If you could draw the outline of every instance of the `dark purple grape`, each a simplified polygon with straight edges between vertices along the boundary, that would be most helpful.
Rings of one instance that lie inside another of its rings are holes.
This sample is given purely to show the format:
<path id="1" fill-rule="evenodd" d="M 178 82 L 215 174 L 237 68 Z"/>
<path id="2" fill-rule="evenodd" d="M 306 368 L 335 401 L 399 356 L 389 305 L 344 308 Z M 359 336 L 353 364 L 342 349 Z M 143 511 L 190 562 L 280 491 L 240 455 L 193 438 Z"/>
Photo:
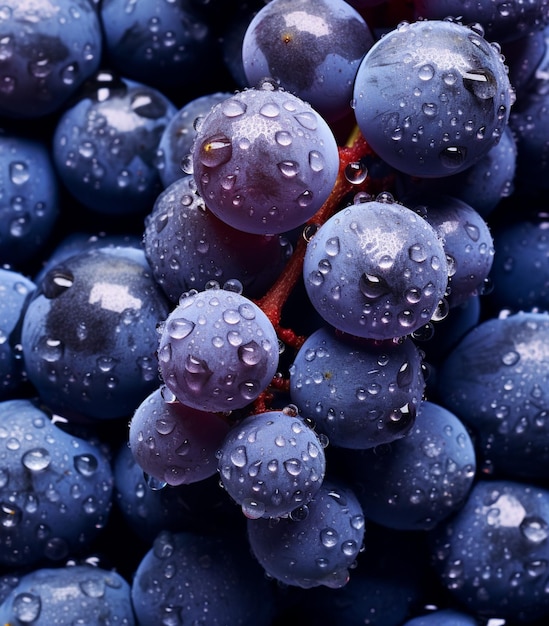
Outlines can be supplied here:
<path id="1" fill-rule="evenodd" d="M 398 197 L 405 197 L 410 195 L 426 193 L 450 195 L 468 204 L 474 209 L 485 219 L 489 217 L 503 200 L 511 196 L 514 190 L 514 179 L 516 170 L 517 150 L 515 138 L 510 126 L 506 127 L 499 142 L 488 151 L 486 155 L 481 158 L 468 168 L 456 174 L 437 178 L 421 178 L 401 174 L 397 175 Z"/>
<path id="2" fill-rule="evenodd" d="M 119 80 L 108 72 L 99 72 L 91 86 L 58 118 L 53 137 L 53 153 L 55 166 L 61 180 L 72 196 L 93 212 L 105 215 L 142 215 L 149 212 L 162 186 L 156 165 L 158 143 L 167 124 L 177 110 L 174 104 L 159 91 L 144 84 L 124 79 Z"/>
<path id="3" fill-rule="evenodd" d="M 282 87 L 306 101 L 328 121 L 333 122 L 352 112 L 351 103 L 354 81 L 359 64 L 366 52 L 374 44 L 374 37 L 362 16 L 344 0 L 272 0 L 257 13 L 248 26 L 243 40 L 242 55 L 245 74 L 249 85 L 254 86 L 263 78 L 270 77 L 279 82 Z"/>
<path id="4" fill-rule="evenodd" d="M 0 402 L 0 503 L 0 563 L 5 566 L 18 567 L 47 563 L 60 564 L 70 557 L 88 551 L 91 542 L 99 536 L 109 517 L 112 501 L 113 476 L 109 460 L 99 446 L 65 432 L 32 400 L 16 399 Z"/>
<path id="5" fill-rule="evenodd" d="M 220 486 L 217 474 L 201 481 L 172 487 L 145 475 L 142 469 L 136 462 L 126 440 L 116 452 L 113 465 L 114 479 L 113 503 L 123 520 L 123 527 L 131 531 L 148 549 L 156 536 L 163 530 L 175 532 L 187 531 L 217 533 L 220 527 L 227 529 L 241 529 L 245 522 L 240 510 Z"/>
<path id="6" fill-rule="evenodd" d="M 181 0 L 177 2 L 135 2 L 129 6 L 126 0 L 103 0 L 100 7 L 100 14 L 103 26 L 105 54 L 110 66 L 127 78 L 143 83 L 165 92 L 180 92 L 196 93 L 198 88 L 214 82 L 218 75 L 215 71 L 218 67 L 221 56 L 215 33 L 206 20 L 196 11 L 188 0 Z M 203 72 L 203 64 L 210 65 L 210 72 Z"/>
<path id="7" fill-rule="evenodd" d="M 403 23 L 376 42 L 364 57 L 358 70 L 354 88 L 354 99 L 356 120 L 366 140 L 377 154 L 396 170 L 419 177 L 444 177 L 466 169 L 485 155 L 501 138 L 508 120 L 513 99 L 507 71 L 498 48 L 489 43 L 474 29 L 449 21 L 426 20 L 412 23 Z"/>
<path id="8" fill-rule="evenodd" d="M 128 442 L 134 458 L 147 475 L 156 479 L 157 484 L 167 484 L 173 486 L 198 482 L 214 475 L 217 471 L 217 463 L 216 454 L 229 430 L 229 425 L 219 414 L 203 412 L 184 406 L 166 389 L 161 387 L 150 394 L 137 408 L 130 421 Z"/>
<path id="9" fill-rule="evenodd" d="M 155 539 L 151 548 L 139 563 L 133 579 L 131 591 L 132 603 L 139 626 L 157 626 L 161 623 L 206 624 L 214 626 L 237 625 L 271 626 L 275 609 L 273 591 L 258 565 L 250 554 L 248 547 L 242 537 L 185 532 L 175 533 L 161 532 Z"/>
<path id="10" fill-rule="evenodd" d="M 249 519 L 282 517 L 307 504 L 321 487 L 325 472 L 325 456 L 323 448 L 316 434 L 302 419 L 283 410 L 276 410 L 249 416 L 233 427 L 220 448 L 218 464 L 222 485 L 234 501 L 240 505 L 245 516 Z"/>
<path id="11" fill-rule="evenodd" d="M 494 230 L 494 239 L 495 251 L 492 275 L 493 288 L 488 297 L 490 303 L 497 312 L 503 309 L 515 312 L 534 309 L 545 310 L 549 309 L 549 268 L 547 264 L 549 249 L 549 224 L 545 210 L 545 203 L 539 204 L 539 213 L 510 220 Z"/>
<path id="12" fill-rule="evenodd" d="M 269 234 L 286 232 L 304 224 L 322 205 L 332 191 L 339 170 L 339 154 L 334 134 L 324 119 L 307 103 L 269 81 L 264 81 L 256 88 L 245 89 L 214 107 L 200 124 L 192 153 L 193 169 L 199 192 L 210 210 L 222 220 L 236 229 L 259 234 Z"/>
<path id="13" fill-rule="evenodd" d="M 437 390 L 441 403 L 460 418 L 473 432 L 480 467 L 488 474 L 544 481 L 549 470 L 549 407 L 546 388 L 546 364 L 549 360 L 549 315 L 545 313 L 521 313 L 523 312 L 484 321 L 467 333 L 442 363 L 437 376 Z"/>
<path id="14" fill-rule="evenodd" d="M 292 402 L 299 408 L 300 414 L 314 422 L 318 431 L 326 435 L 332 445 L 348 448 L 359 449 L 371 448 L 406 436 L 413 425 L 417 409 L 421 402 L 425 384 L 423 375 L 421 354 L 409 338 L 401 342 L 359 342 L 353 337 L 338 337 L 331 328 L 325 327 L 314 332 L 307 338 L 295 357 L 290 369 L 290 394 Z"/>
<path id="15" fill-rule="evenodd" d="M 145 229 L 143 239 L 144 249 L 155 279 L 172 303 L 176 304 L 183 293 L 192 289 L 203 290 L 211 280 L 221 285 L 235 279 L 241 283 L 243 295 L 254 298 L 262 297 L 281 272 L 292 249 L 287 240 L 280 235 L 269 236 L 243 232 L 233 228 L 222 221 L 206 208 L 202 199 L 196 192 L 196 185 L 192 176 L 184 175 L 157 196 L 152 212 L 145 218 Z"/>
<path id="16" fill-rule="evenodd" d="M 384 196 L 382 200 L 354 204 L 337 213 L 324 223 L 308 243 L 303 269 L 306 290 L 313 305 L 326 322 L 349 334 L 371 339 L 384 340 L 409 335 L 430 322 L 444 296 L 448 281 L 448 270 L 445 252 L 441 242 L 432 226 L 412 210 Z"/>
<path id="17" fill-rule="evenodd" d="M 38 259 L 40 254 L 44 252 L 52 239 L 59 216 L 59 184 L 49 146 L 44 141 L 15 134 L 1 134 L 0 139 L 0 174 L 2 182 L 2 200 L 0 206 L 0 262 L 25 271 L 30 267 L 30 262 Z"/>
<path id="18" fill-rule="evenodd" d="M 67 418 L 107 420 L 130 416 L 141 401 L 159 385 L 158 366 L 155 353 L 158 345 L 157 324 L 166 318 L 169 310 L 168 301 L 154 280 L 142 250 L 131 247 L 105 247 L 85 250 L 52 267 L 37 285 L 22 321 L 21 340 L 26 372 L 44 404 L 51 410 Z"/>
<path id="19" fill-rule="evenodd" d="M 0 606 L 0 620 L 4 624 L 32 624 L 36 626 L 51 626 L 55 624 L 82 624 L 86 623 L 105 624 L 120 624 L 126 626 L 132 626 L 136 623 L 131 603 L 131 586 L 118 572 L 89 564 L 75 565 L 61 567 L 36 569 L 25 574 Z"/>
<path id="20" fill-rule="evenodd" d="M 341 589 L 350 579 L 350 571 L 362 547 L 365 533 L 365 521 L 362 508 L 355 494 L 347 485 L 326 479 L 314 497 L 295 514 L 283 519 L 249 519 L 247 523 L 248 535 L 252 553 L 269 576 L 284 584 L 307 588 L 322 586 Z"/>
<path id="21" fill-rule="evenodd" d="M 99 68 L 103 48 L 102 28 L 97 13 L 89 0 L 38 0 L 34 2 L 22 2 L 18 0 L 4 0 L 0 23 L 0 38 L 1 44 L 0 115 L 10 118 L 37 118 L 59 112 L 84 81 Z"/>
<path id="22" fill-rule="evenodd" d="M 160 337 L 158 349 L 159 368 L 163 381 L 182 404 L 203 411 L 224 412 L 242 408 L 251 403 L 267 388 L 277 370 L 279 358 L 278 338 L 272 324 L 262 310 L 252 301 L 238 293 L 218 288 L 197 292 L 190 292 L 182 297 L 179 303 L 159 328 Z"/>
<path id="23" fill-rule="evenodd" d="M 432 562 L 444 586 L 465 608 L 481 618 L 503 619 L 504 623 L 527 624 L 539 619 L 544 623 L 549 615 L 549 599 L 546 588 L 547 582 L 546 568 L 549 558 L 549 490 L 525 483 L 500 480 L 496 481 L 480 480 L 473 486 L 471 493 L 462 509 L 431 532 L 430 538 Z"/>
<path id="24" fill-rule="evenodd" d="M 461 508 L 466 501 L 474 481 L 476 469 L 476 457 L 472 439 L 463 423 L 452 413 L 443 407 L 425 400 L 419 408 L 415 422 L 407 436 L 389 444 L 366 450 L 352 451 L 343 459 L 346 467 L 346 476 L 369 520 L 383 526 L 403 530 L 430 530 Z"/>

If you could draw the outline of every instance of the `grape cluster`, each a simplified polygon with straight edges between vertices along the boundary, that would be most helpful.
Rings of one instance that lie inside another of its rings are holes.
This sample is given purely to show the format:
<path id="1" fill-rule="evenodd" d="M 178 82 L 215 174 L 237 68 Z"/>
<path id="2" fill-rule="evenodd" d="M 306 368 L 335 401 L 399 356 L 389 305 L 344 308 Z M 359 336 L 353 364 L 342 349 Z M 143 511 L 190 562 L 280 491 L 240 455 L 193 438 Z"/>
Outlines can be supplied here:
<path id="1" fill-rule="evenodd" d="M 549 363 L 548 220 L 549 0 L 470 2 L 447 0 L 179 0 L 175 2 L 112 0 L 6 0 L 0 7 L 0 315 L 0 623 L 38 626 L 65 624 L 265 626 L 293 625 L 462 626 L 543 626 L 549 618 Z"/>

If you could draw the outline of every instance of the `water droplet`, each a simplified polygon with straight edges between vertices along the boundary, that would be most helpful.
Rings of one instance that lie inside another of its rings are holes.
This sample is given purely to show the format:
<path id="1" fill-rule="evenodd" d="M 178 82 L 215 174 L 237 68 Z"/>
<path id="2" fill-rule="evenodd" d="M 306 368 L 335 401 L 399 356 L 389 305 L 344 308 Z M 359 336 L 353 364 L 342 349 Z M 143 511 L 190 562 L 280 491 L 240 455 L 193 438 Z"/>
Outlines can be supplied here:
<path id="1" fill-rule="evenodd" d="M 293 178 L 299 174 L 299 165 L 296 161 L 283 161 L 277 164 L 278 168 L 284 177 L 288 178 Z"/>
<path id="2" fill-rule="evenodd" d="M 295 458 L 287 460 L 283 462 L 284 467 L 288 473 L 292 476 L 297 476 L 301 473 L 302 469 L 302 464 L 300 460 Z"/>
<path id="3" fill-rule="evenodd" d="M 418 75 L 419 79 L 423 81 L 427 81 L 431 80 L 434 76 L 435 75 L 435 71 L 432 65 L 428 64 L 425 64 L 419 68 Z"/>
<path id="4" fill-rule="evenodd" d="M 230 458 L 233 464 L 237 467 L 243 467 L 247 464 L 248 460 L 247 459 L 247 455 L 245 446 L 238 446 L 233 450 L 232 450 L 230 454 Z"/>
<path id="5" fill-rule="evenodd" d="M 222 112 L 228 117 L 231 118 L 238 117 L 246 113 L 247 105 L 243 102 L 234 98 L 230 98 L 220 104 Z"/>
<path id="6" fill-rule="evenodd" d="M 248 498 L 243 501 L 241 505 L 242 511 L 245 516 L 249 519 L 258 519 L 262 517 L 265 513 L 266 509 L 264 503 Z"/>
<path id="7" fill-rule="evenodd" d="M 384 278 L 365 273 L 363 273 L 360 278 L 359 283 L 359 289 L 364 296 L 370 300 L 375 300 L 384 297 L 390 293 L 390 288 Z"/>
<path id="8" fill-rule="evenodd" d="M 42 608 L 40 596 L 33 593 L 24 592 L 16 595 L 12 604 L 12 609 L 15 616 L 18 621 L 24 624 L 30 624 L 38 620 Z"/>
<path id="9" fill-rule="evenodd" d="M 512 366 L 516 364 L 520 359 L 520 355 L 518 352 L 514 351 L 511 350 L 503 354 L 501 358 L 503 364 L 507 366 Z"/>
<path id="10" fill-rule="evenodd" d="M 272 102 L 268 102 L 261 107 L 259 113 L 265 117 L 272 119 L 278 117 L 280 114 L 280 108 L 276 103 Z"/>
<path id="11" fill-rule="evenodd" d="M 277 131 L 275 135 L 275 140 L 280 146 L 285 147 L 290 146 L 292 143 L 292 137 L 290 133 L 286 131 Z"/>
<path id="12" fill-rule="evenodd" d="M 301 126 L 307 130 L 316 131 L 318 126 L 316 115 L 312 112 L 305 111 L 300 113 L 295 114 L 295 118 Z"/>
<path id="13" fill-rule="evenodd" d="M 521 521 L 519 528 L 522 534 L 530 541 L 537 544 L 546 540 L 549 535 L 549 528 L 545 520 L 536 516 L 527 516 Z"/>
<path id="14" fill-rule="evenodd" d="M 51 457 L 48 451 L 43 448 L 35 448 L 27 451 L 22 457 L 22 464 L 29 470 L 38 472 L 47 468 L 51 462 Z"/>
<path id="15" fill-rule="evenodd" d="M 484 69 L 474 70 L 470 70 L 462 75 L 464 86 L 477 98 L 483 100 L 493 99 L 497 93 L 497 82 L 493 73 L 485 67 Z"/>
<path id="16" fill-rule="evenodd" d="M 466 160 L 467 154 L 467 148 L 463 146 L 449 146 L 442 150 L 439 155 L 440 160 L 443 166 L 450 170 L 460 168 Z"/>
<path id="17" fill-rule="evenodd" d="M 232 141 L 223 134 L 217 134 L 203 141 L 199 149 L 198 156 L 199 159 L 203 165 L 209 168 L 216 168 L 228 162 L 232 157 Z"/>
<path id="18" fill-rule="evenodd" d="M 320 531 L 320 539 L 322 544 L 327 548 L 331 548 L 337 545 L 339 537 L 338 533 L 335 529 L 331 528 L 326 528 Z"/>
<path id="19" fill-rule="evenodd" d="M 168 334 L 171 339 L 176 340 L 181 340 L 185 338 L 191 334 L 195 327 L 195 323 L 184 318 L 173 318 L 170 319 L 166 329 Z"/>

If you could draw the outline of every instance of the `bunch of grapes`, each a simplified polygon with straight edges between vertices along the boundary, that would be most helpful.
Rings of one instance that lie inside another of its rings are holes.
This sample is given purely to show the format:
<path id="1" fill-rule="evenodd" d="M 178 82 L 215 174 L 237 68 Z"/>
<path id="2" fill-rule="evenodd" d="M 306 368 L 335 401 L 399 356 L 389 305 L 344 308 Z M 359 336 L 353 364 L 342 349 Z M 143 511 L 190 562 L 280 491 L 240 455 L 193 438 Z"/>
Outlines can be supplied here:
<path id="1" fill-rule="evenodd" d="M 540 626 L 549 618 L 549 345 L 546 184 L 549 0 L 463 3 L 456 0 L 287 0 L 144 2 L 72 0 L 6 1 L 0 9 L 0 259 L 0 571 L 0 623 L 10 624 L 115 623 L 129 626 L 326 624 Z"/>

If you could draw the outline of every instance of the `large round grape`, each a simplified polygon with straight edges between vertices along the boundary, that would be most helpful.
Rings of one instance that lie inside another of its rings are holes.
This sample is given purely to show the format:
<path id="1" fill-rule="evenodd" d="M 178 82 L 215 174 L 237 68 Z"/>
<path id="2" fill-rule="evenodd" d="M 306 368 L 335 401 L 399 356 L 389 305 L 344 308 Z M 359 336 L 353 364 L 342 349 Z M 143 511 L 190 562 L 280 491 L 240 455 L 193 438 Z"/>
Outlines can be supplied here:
<path id="1" fill-rule="evenodd" d="M 363 55 L 374 44 L 374 38 L 366 22 L 359 12 L 343 0 L 272 0 L 259 10 L 246 30 L 242 46 L 242 58 L 245 73 L 250 85 L 254 85 L 265 76 L 270 76 L 280 81 L 282 86 L 311 104 L 328 122 L 333 122 L 350 113 L 354 78 Z"/>
<path id="2" fill-rule="evenodd" d="M 249 299 L 235 292 L 217 288 L 190 294 L 183 298 L 161 326 L 158 354 L 160 372 L 166 385 L 182 404 L 202 411 L 221 412 L 242 408 L 255 400 L 271 381 L 277 369 L 279 356 L 278 341 L 275 329 L 263 311 Z"/>
<path id="3" fill-rule="evenodd" d="M 355 336 L 348 342 L 329 327 L 323 327 L 314 332 L 306 339 L 290 367 L 290 396 L 304 417 L 315 421 L 317 430 L 325 434 L 332 445 L 352 449 L 366 449 L 389 443 L 406 436 L 412 428 L 425 386 L 422 368 L 422 355 L 412 340 L 408 338 L 400 342 L 388 341 L 380 342 L 369 341 L 357 342 Z"/>
<path id="4" fill-rule="evenodd" d="M 308 244 L 305 256 L 303 270 L 306 291 L 314 307 L 324 320 L 339 330 L 360 337 L 382 340 L 400 337 L 413 333 L 431 320 L 444 296 L 448 280 L 448 268 L 444 248 L 434 229 L 427 221 L 410 209 L 395 202 L 382 202 L 378 200 L 352 205 L 331 217 L 317 232 Z"/>
<path id="5" fill-rule="evenodd" d="M 466 169 L 487 153 L 499 140 L 506 126 L 512 102 L 512 90 L 499 48 L 490 44 L 475 30 L 451 21 L 425 20 L 412 23 L 404 23 L 380 39 L 365 55 L 358 70 L 354 90 L 355 113 L 358 124 L 366 140 L 377 154 L 396 170 L 420 177 L 444 177 Z"/>
<path id="6" fill-rule="evenodd" d="M 288 231 L 305 223 L 322 205 L 329 196 L 337 177 L 339 166 L 338 147 L 332 131 L 325 120 L 307 103 L 290 93 L 276 87 L 273 82 L 264 81 L 256 88 L 243 90 L 214 107 L 200 124 L 192 151 L 192 164 L 199 192 L 210 210 L 228 224 L 239 230 L 260 234 L 274 234 Z"/>

